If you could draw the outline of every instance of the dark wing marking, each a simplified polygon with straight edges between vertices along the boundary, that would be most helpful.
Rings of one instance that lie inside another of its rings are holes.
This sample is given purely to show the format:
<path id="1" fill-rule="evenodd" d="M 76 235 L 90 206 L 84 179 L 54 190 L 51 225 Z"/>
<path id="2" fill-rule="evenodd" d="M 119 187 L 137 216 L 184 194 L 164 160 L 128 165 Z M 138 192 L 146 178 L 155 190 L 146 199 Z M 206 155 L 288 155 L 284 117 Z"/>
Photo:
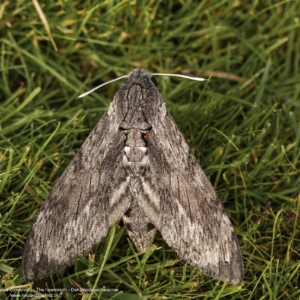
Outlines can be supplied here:
<path id="1" fill-rule="evenodd" d="M 243 262 L 237 238 L 232 225 L 222 204 L 179 130 L 170 114 L 166 113 L 165 117 L 161 121 L 149 134 L 149 169 L 141 183 L 140 205 L 146 214 L 160 232 L 167 243 L 174 249 L 182 259 L 201 270 L 206 274 L 223 281 L 230 283 L 237 284 L 241 282 L 243 274 Z"/>
<path id="2" fill-rule="evenodd" d="M 73 264 L 77 258 L 85 254 L 107 234 L 109 228 L 113 223 L 118 222 L 123 214 L 129 207 L 131 196 L 122 163 L 122 152 L 124 145 L 122 134 L 118 130 L 118 124 L 109 113 L 105 113 L 61 176 L 41 208 L 28 236 L 23 255 L 22 265 L 24 277 L 28 280 L 34 281 L 54 273 L 65 267 Z"/>

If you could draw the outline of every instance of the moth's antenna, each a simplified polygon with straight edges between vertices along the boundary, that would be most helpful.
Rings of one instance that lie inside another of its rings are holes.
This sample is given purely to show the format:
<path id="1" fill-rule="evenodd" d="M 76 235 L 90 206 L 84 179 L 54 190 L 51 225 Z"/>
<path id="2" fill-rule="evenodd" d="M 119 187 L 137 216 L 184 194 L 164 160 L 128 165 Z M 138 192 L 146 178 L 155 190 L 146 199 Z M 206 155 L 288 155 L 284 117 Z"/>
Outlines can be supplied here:
<path id="1" fill-rule="evenodd" d="M 77 97 L 77 99 L 80 98 L 84 97 L 88 95 L 98 89 L 112 82 L 119 80 L 119 79 L 128 78 L 128 75 L 123 75 L 125 76 L 122 76 L 104 83 L 82 94 Z M 197 81 L 202 81 L 206 80 L 205 78 L 195 77 L 188 76 L 179 74 L 174 74 L 158 73 L 154 73 L 151 75 L 156 76 L 154 75 L 163 76 L 172 76 L 185 78 Z"/>
<path id="2" fill-rule="evenodd" d="M 77 99 L 80 98 L 84 97 L 98 89 L 105 85 L 106 85 L 112 82 L 116 81 L 120 79 L 127 78 L 128 76 L 129 75 L 125 75 L 123 76 L 122 76 L 118 78 L 111 80 L 100 85 L 82 94 L 77 97 Z"/>
<path id="3" fill-rule="evenodd" d="M 151 75 L 167 76 L 172 76 L 185 78 L 197 81 L 203 81 L 207 80 L 205 78 L 195 77 L 188 76 L 179 74 L 172 74 L 158 73 L 154 73 Z"/>

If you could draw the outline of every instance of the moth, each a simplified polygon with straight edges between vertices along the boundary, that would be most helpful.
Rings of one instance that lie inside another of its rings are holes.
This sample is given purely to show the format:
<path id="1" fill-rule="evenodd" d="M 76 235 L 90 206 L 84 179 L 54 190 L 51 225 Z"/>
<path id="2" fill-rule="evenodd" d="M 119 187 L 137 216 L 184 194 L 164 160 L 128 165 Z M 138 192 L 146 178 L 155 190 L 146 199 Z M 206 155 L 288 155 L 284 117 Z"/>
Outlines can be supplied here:
<path id="1" fill-rule="evenodd" d="M 166 243 L 175 250 L 180 258 L 212 277 L 231 284 L 240 284 L 243 276 L 243 261 L 237 237 L 225 209 L 166 107 L 163 98 L 153 82 L 153 74 L 142 68 L 137 68 L 127 75 L 127 80 L 115 94 L 113 101 L 54 186 L 38 213 L 27 238 L 23 254 L 22 263 L 23 274 L 26 280 L 36 281 L 52 274 L 74 263 L 77 258 L 84 255 L 107 234 L 110 227 L 122 218 L 129 236 L 138 251 L 143 252 L 153 243 L 156 230 L 159 230 Z"/>

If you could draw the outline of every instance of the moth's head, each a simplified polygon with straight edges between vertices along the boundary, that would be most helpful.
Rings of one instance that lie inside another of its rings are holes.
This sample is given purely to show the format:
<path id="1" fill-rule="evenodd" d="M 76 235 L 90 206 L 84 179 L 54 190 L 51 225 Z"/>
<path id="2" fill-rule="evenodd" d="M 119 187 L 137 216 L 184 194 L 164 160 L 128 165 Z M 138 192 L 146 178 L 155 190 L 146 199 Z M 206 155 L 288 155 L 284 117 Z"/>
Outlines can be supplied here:
<path id="1" fill-rule="evenodd" d="M 147 70 L 143 68 L 136 68 L 127 75 L 128 77 L 128 79 L 133 78 L 138 78 L 144 76 L 148 78 L 151 78 L 152 77 L 152 73 L 151 73 Z"/>
<path id="2" fill-rule="evenodd" d="M 135 83 L 145 87 L 154 87 L 156 86 L 156 82 L 155 78 L 152 73 L 147 70 L 143 68 L 137 68 L 135 69 L 127 75 L 126 85 L 130 85 Z"/>

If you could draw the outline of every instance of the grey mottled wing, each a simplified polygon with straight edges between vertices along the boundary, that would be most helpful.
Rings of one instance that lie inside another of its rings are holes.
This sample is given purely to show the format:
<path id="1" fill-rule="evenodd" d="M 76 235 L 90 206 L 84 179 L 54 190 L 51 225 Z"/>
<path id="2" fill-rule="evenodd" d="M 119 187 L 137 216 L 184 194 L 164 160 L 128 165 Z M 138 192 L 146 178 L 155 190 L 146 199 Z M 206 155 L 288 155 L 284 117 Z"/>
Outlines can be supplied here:
<path id="1" fill-rule="evenodd" d="M 232 225 L 222 204 L 179 130 L 171 115 L 167 112 L 165 117 L 161 118 L 159 123 L 152 130 L 149 134 L 149 168 L 144 179 L 141 183 L 142 190 L 139 198 L 140 204 L 146 214 L 160 232 L 167 243 L 178 253 L 179 257 L 201 270 L 206 274 L 229 283 L 237 284 L 241 282 L 243 274 L 243 262 L 237 238 Z"/>
<path id="2" fill-rule="evenodd" d="M 114 223 L 119 221 L 124 212 L 128 209 L 131 198 L 126 177 L 122 165 L 122 152 L 124 143 L 122 134 L 118 130 L 118 120 L 114 120 L 113 113 L 111 117 L 108 110 L 102 117 L 53 188 L 40 210 L 28 236 L 24 250 L 22 265 L 24 277 L 28 280 L 34 281 L 54 273 L 65 267 L 73 264 L 77 258 L 85 254 L 106 235 L 110 226 Z"/>

